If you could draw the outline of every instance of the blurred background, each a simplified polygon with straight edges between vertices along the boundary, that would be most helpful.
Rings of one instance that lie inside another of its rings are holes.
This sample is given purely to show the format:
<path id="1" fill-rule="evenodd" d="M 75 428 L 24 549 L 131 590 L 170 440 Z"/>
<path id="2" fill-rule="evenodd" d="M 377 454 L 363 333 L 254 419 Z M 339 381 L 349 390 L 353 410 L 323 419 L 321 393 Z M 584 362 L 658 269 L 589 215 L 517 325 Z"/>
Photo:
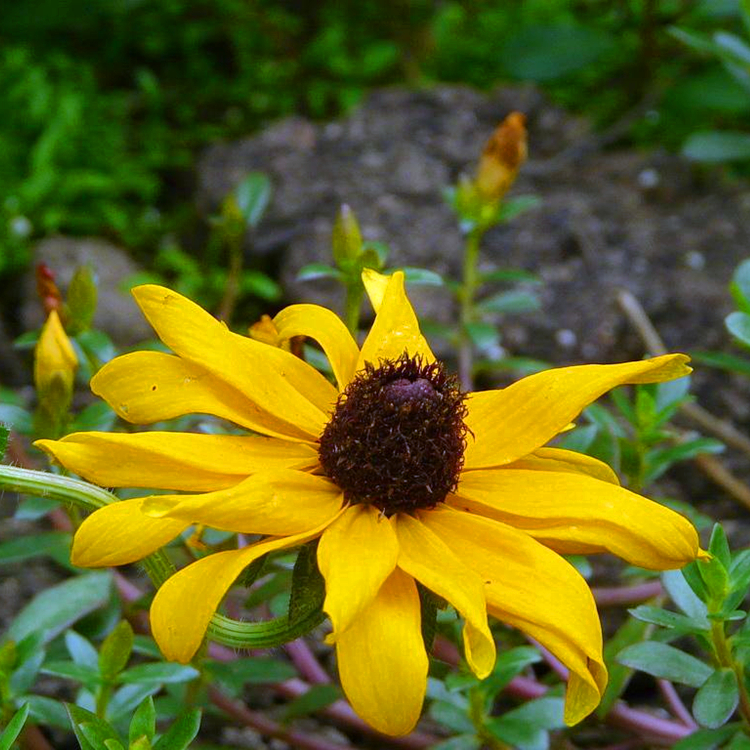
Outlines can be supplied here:
<path id="1" fill-rule="evenodd" d="M 23 327 L 15 313 L 19 306 L 16 280 L 28 270 L 36 242 L 53 235 L 100 237 L 115 244 L 148 270 L 165 253 L 165 243 L 179 247 L 183 264 L 200 254 L 209 231 L 196 206 L 196 163 L 208 146 L 251 135 L 277 119 L 296 115 L 318 123 L 346 116 L 376 88 L 399 85 L 414 92 L 451 82 L 490 92 L 509 85 L 528 84 L 548 100 L 586 123 L 585 132 L 601 135 L 600 146 L 685 154 L 694 161 L 725 164 L 722 179 L 742 178 L 750 161 L 750 14 L 747 0 L 364 0 L 360 2 L 263 0 L 21 0 L 0 5 L 0 272 L 7 324 L 16 336 Z M 537 153 L 532 123 L 531 154 Z M 479 154 L 481 140 L 471 146 Z"/>

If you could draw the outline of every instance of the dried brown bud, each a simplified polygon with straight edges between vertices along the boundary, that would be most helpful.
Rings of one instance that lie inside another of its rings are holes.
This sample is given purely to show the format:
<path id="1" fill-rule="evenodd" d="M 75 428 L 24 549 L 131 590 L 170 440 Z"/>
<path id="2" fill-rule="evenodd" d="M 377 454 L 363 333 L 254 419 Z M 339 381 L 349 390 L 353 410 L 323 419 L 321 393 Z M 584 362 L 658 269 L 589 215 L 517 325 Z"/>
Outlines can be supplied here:
<path id="1" fill-rule="evenodd" d="M 527 157 L 527 132 L 525 126 L 525 115 L 519 112 L 511 112 L 496 129 L 484 147 L 475 179 L 475 187 L 484 200 L 495 201 L 503 197 L 515 180 L 519 169 Z"/>

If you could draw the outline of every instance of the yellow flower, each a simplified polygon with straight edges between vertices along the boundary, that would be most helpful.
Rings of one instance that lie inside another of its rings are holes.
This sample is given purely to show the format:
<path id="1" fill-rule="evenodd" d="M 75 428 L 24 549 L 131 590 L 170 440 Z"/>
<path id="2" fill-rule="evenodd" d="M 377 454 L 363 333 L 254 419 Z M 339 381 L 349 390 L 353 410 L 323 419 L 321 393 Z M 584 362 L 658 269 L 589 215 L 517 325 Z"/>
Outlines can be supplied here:
<path id="1" fill-rule="evenodd" d="M 34 368 L 34 382 L 40 400 L 46 398 L 53 392 L 57 394 L 57 398 L 67 399 L 66 410 L 71 397 L 76 370 L 78 366 L 77 357 L 69 339 L 62 325 L 57 310 L 51 310 L 43 327 L 35 349 Z"/>
<path id="2" fill-rule="evenodd" d="M 623 488 L 607 465 L 581 454 L 543 446 L 571 423 L 585 406 L 616 385 L 664 381 L 688 374 L 685 355 L 675 354 L 638 362 L 559 368 L 533 375 L 504 389 L 463 394 L 433 356 L 404 291 L 403 273 L 387 277 L 368 271 L 362 278 L 377 315 L 361 350 L 338 317 L 325 308 L 305 304 L 286 307 L 273 320 L 282 340 L 305 335 L 318 341 L 330 362 L 338 387 L 291 353 L 234 333 L 190 301 L 169 290 L 151 285 L 134 288 L 135 299 L 160 338 L 175 354 L 148 351 L 126 354 L 107 364 L 90 384 L 124 419 L 141 425 L 192 413 L 209 413 L 262 435 L 232 436 L 151 432 L 136 434 L 79 433 L 38 444 L 65 467 L 100 485 L 170 489 L 184 493 L 121 501 L 95 512 L 82 525 L 74 538 L 73 561 L 82 566 L 122 565 L 143 558 L 194 524 L 267 537 L 247 547 L 208 555 L 177 572 L 157 592 L 150 612 L 154 636 L 167 658 L 185 663 L 193 657 L 222 598 L 245 567 L 265 554 L 319 538 L 318 561 L 327 588 L 324 609 L 331 619 L 341 683 L 355 710 L 376 729 L 394 735 L 410 732 L 420 716 L 429 665 L 420 629 L 418 582 L 450 603 L 464 619 L 463 639 L 467 665 L 482 679 L 494 668 L 495 648 L 486 613 L 531 635 L 570 668 L 564 716 L 569 724 L 579 721 L 598 705 L 606 683 L 599 619 L 591 592 L 582 577 L 559 553 L 614 552 L 633 564 L 652 569 L 679 568 L 698 555 L 697 533 L 684 517 Z"/>

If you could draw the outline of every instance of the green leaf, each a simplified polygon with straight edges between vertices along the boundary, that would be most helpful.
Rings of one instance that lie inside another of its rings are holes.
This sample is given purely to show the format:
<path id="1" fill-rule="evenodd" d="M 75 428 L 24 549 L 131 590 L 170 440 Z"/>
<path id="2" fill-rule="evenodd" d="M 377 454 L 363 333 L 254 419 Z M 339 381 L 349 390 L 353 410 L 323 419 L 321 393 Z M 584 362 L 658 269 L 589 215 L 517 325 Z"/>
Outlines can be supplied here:
<path id="1" fill-rule="evenodd" d="M 65 634 L 64 638 L 66 647 L 74 663 L 98 670 L 99 660 L 99 656 L 94 646 L 89 641 L 74 630 L 68 630 Z"/>
<path id="2" fill-rule="evenodd" d="M 111 683 L 126 666 L 132 651 L 134 633 L 128 621 L 122 619 L 104 640 L 100 649 L 98 664 L 103 680 Z"/>
<path id="3" fill-rule="evenodd" d="M 4 457 L 8 442 L 10 433 L 10 428 L 0 421 L 0 460 Z"/>
<path id="4" fill-rule="evenodd" d="M 534 284 L 542 284 L 541 280 L 533 273 L 520 269 L 498 269 L 494 271 L 479 274 L 479 278 L 482 283 L 509 283 L 524 282 Z"/>
<path id="5" fill-rule="evenodd" d="M 266 174 L 259 172 L 252 172 L 239 184 L 235 190 L 237 205 L 247 225 L 253 228 L 257 227 L 270 201 L 272 189 L 270 180 Z"/>
<path id="6" fill-rule="evenodd" d="M 482 313 L 492 313 L 515 314 L 538 311 L 541 307 L 540 301 L 536 295 L 531 292 L 522 290 L 509 290 L 500 292 L 481 300 L 477 303 L 476 308 Z"/>
<path id="7" fill-rule="evenodd" d="M 686 579 L 684 569 L 663 572 L 661 576 L 662 583 L 673 602 L 687 615 L 699 621 L 707 618 L 707 608 L 705 604 L 697 595 Z M 689 574 L 694 574 L 701 578 L 697 571 L 697 566 L 693 566 Z M 705 592 L 705 588 L 701 579 L 700 584 Z"/>
<path id="8" fill-rule="evenodd" d="M 633 670 L 615 662 L 615 656 L 627 646 L 642 641 L 647 631 L 647 626 L 644 622 L 628 617 L 612 637 L 607 640 L 604 645 L 604 656 L 609 675 L 609 680 L 601 701 L 596 711 L 597 716 L 604 718 L 625 690 L 633 674 Z"/>
<path id="9" fill-rule="evenodd" d="M 750 314 L 736 311 L 728 315 L 725 319 L 725 326 L 732 335 L 744 344 L 750 346 Z"/>
<path id="10" fill-rule="evenodd" d="M 154 685 L 171 684 L 187 682 L 199 676 L 199 671 L 190 666 L 170 662 L 166 663 L 159 663 L 141 664 L 122 671 L 119 676 L 119 680 L 124 684 L 150 684 Z"/>
<path id="11" fill-rule="evenodd" d="M 151 741 L 156 731 L 156 714 L 152 697 L 150 696 L 143 700 L 143 701 L 134 713 L 129 726 L 129 742 L 132 744 L 141 737 L 145 737 Z"/>
<path id="12" fill-rule="evenodd" d="M 29 706 L 26 702 L 11 718 L 8 722 L 4 730 L 0 736 L 0 750 L 9 750 L 22 731 L 29 713 Z"/>
<path id="13" fill-rule="evenodd" d="M 750 360 L 745 358 L 730 354 L 721 352 L 690 352 L 691 359 L 696 363 L 703 364 L 723 370 L 740 374 L 746 377 L 750 377 Z"/>
<path id="14" fill-rule="evenodd" d="M 73 730 L 82 750 L 106 750 L 105 739 L 120 741 L 115 731 L 108 723 L 89 711 L 73 704 L 65 703 Z"/>
<path id="15" fill-rule="evenodd" d="M 470 733 L 474 731 L 474 726 L 466 710 L 455 705 L 441 700 L 436 700 L 430 705 L 428 713 L 431 718 L 454 732 L 461 733 Z"/>
<path id="16" fill-rule="evenodd" d="M 342 275 L 341 271 L 337 269 L 322 263 L 312 263 L 304 266 L 299 270 L 296 277 L 298 281 L 309 281 L 324 278 L 329 278 L 337 280 L 341 279 Z"/>
<path id="17" fill-rule="evenodd" d="M 667 644 L 651 641 L 645 641 L 625 648 L 618 654 L 617 661 L 621 664 L 642 671 L 655 677 L 695 687 L 700 687 L 714 671 L 707 664 Z"/>
<path id="18" fill-rule="evenodd" d="M 73 680 L 78 682 L 90 689 L 95 688 L 101 681 L 100 675 L 98 670 L 88 666 L 75 663 L 71 661 L 50 661 L 44 665 L 41 671 L 44 674 Z"/>
<path id="19" fill-rule="evenodd" d="M 631 615 L 642 622 L 658 625 L 675 631 L 680 634 L 693 634 L 706 633 L 710 631 L 710 624 L 707 619 L 693 618 L 683 614 L 669 611 L 661 608 L 648 605 L 641 605 L 633 609 L 628 610 Z"/>
<path id="20" fill-rule="evenodd" d="M 674 26 L 668 29 L 668 33 L 672 36 L 685 44 L 695 51 L 705 55 L 715 55 L 717 51 L 716 46 L 708 37 Z"/>
<path id="21" fill-rule="evenodd" d="M 542 657 L 537 649 L 530 646 L 520 646 L 501 652 L 498 656 L 492 674 L 480 683 L 480 689 L 487 696 L 494 697 L 517 675 L 529 665 L 540 662 Z"/>
<path id="22" fill-rule="evenodd" d="M 730 161 L 744 161 L 750 159 L 750 134 L 736 131 L 703 131 L 693 134 L 683 143 L 682 151 L 683 155 L 692 160 L 708 163 L 724 163 Z"/>
<path id="23" fill-rule="evenodd" d="M 8 637 L 17 641 L 32 633 L 42 633 L 45 643 L 51 640 L 75 622 L 106 604 L 110 595 L 112 578 L 110 572 L 95 572 L 73 578 L 47 589 L 36 596 L 32 600 L 19 614 L 11 624 L 8 630 Z"/>
<path id="24" fill-rule="evenodd" d="M 724 444 L 713 438 L 701 437 L 690 439 L 673 446 L 654 448 L 646 453 L 646 468 L 643 481 L 644 485 L 648 485 L 659 477 L 673 465 L 679 462 L 689 460 L 700 455 L 722 453 L 725 449 Z"/>
<path id="25" fill-rule="evenodd" d="M 497 327 L 489 323 L 477 322 L 472 322 L 467 324 L 466 329 L 475 347 L 481 352 L 490 352 L 500 346 L 500 339 Z"/>
<path id="26" fill-rule="evenodd" d="M 37 695 L 30 695 L 24 697 L 30 708 L 30 715 L 36 723 L 69 731 L 70 723 L 68 714 L 63 703 L 57 700 Z"/>
<path id="27" fill-rule="evenodd" d="M 119 688 L 114 694 L 107 707 L 107 715 L 108 719 L 114 722 L 126 717 L 131 716 L 138 706 L 148 697 L 158 692 L 163 687 L 160 683 L 144 683 L 126 684 Z"/>
<path id="28" fill-rule="evenodd" d="M 181 716 L 171 725 L 169 729 L 159 740 L 154 746 L 153 750 L 185 750 L 197 735 L 200 728 L 201 718 L 201 711 L 196 709 L 192 709 Z"/>
<path id="29" fill-rule="evenodd" d="M 30 559 L 38 556 L 47 555 L 58 556 L 62 551 L 68 557 L 71 537 L 69 532 L 46 532 L 37 534 L 11 539 L 0 544 L 0 564 L 15 563 Z"/>
<path id="30" fill-rule="evenodd" d="M 423 286 L 444 286 L 445 282 L 442 276 L 438 273 L 427 269 L 414 267 L 402 267 L 401 269 L 405 276 L 405 281 L 409 284 Z"/>
<path id="31" fill-rule="evenodd" d="M 242 272 L 241 281 L 241 289 L 243 293 L 253 295 L 267 301 L 276 301 L 280 299 L 283 293 L 280 284 L 266 274 L 259 271 L 250 270 Z"/>
<path id="32" fill-rule="evenodd" d="M 579 70 L 591 64 L 617 47 L 616 40 L 608 34 L 596 28 L 582 25 L 564 25 L 534 26 L 520 26 L 519 31 L 506 37 L 505 41 L 500 45 L 500 58 L 506 72 L 515 78 L 536 81 L 545 81 L 559 78 Z"/>
<path id="33" fill-rule="evenodd" d="M 287 705 L 283 717 L 284 722 L 287 723 L 297 718 L 308 715 L 327 707 L 343 696 L 338 686 L 331 684 L 320 684 L 311 686 L 307 691 Z"/>
<path id="34" fill-rule="evenodd" d="M 204 664 L 205 669 L 213 678 L 224 685 L 235 695 L 239 694 L 246 684 L 267 684 L 284 681 L 296 676 L 296 670 L 287 662 L 267 657 L 240 658 L 229 662 L 222 662 L 207 660 Z"/>
<path id="35" fill-rule="evenodd" d="M 732 295 L 740 310 L 746 313 L 750 313 L 750 258 L 741 262 L 734 271 L 730 288 Z"/>
<path id="36" fill-rule="evenodd" d="M 497 220 L 500 223 L 506 223 L 523 214 L 540 206 L 542 202 L 537 196 L 531 195 L 519 195 L 503 201 L 500 206 L 498 211 Z"/>
<path id="37" fill-rule="evenodd" d="M 723 750 L 750 750 L 750 738 L 744 731 L 738 731 L 725 746 Z"/>
<path id="38" fill-rule="evenodd" d="M 59 505 L 58 501 L 45 497 L 29 496 L 23 498 L 19 503 L 13 517 L 17 520 L 36 520 L 44 516 Z"/>
<path id="39" fill-rule="evenodd" d="M 736 732 L 738 728 L 737 724 L 725 726 L 715 730 L 711 729 L 704 729 L 694 732 L 681 740 L 672 746 L 672 750 L 714 750 L 720 746 Z"/>
<path id="40" fill-rule="evenodd" d="M 696 721 L 703 726 L 712 729 L 717 729 L 727 722 L 734 712 L 739 702 L 739 692 L 735 673 L 730 669 L 716 669 L 698 691 L 694 699 L 692 709 Z"/>
<path id="41" fill-rule="evenodd" d="M 718 560 L 727 572 L 731 569 L 732 565 L 731 553 L 729 547 L 728 541 L 724 530 L 720 523 L 716 523 L 713 527 L 709 543 L 708 550 L 714 558 Z"/>

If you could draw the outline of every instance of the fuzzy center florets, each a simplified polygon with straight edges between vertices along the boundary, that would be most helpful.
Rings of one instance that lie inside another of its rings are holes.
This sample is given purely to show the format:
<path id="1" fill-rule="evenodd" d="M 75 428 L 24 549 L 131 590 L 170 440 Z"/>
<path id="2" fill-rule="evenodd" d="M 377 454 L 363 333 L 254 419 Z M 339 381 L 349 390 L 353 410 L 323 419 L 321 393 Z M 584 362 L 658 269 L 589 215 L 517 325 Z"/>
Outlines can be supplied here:
<path id="1" fill-rule="evenodd" d="M 382 362 L 377 368 L 369 364 L 349 385 L 340 397 L 333 414 L 320 439 L 319 458 L 324 471 L 344 492 L 346 499 L 353 503 L 370 503 L 381 509 L 386 515 L 433 507 L 455 489 L 462 466 L 466 437 L 464 394 L 453 377 L 447 376 L 441 363 L 424 364 L 422 360 L 402 355 L 398 360 Z"/>

